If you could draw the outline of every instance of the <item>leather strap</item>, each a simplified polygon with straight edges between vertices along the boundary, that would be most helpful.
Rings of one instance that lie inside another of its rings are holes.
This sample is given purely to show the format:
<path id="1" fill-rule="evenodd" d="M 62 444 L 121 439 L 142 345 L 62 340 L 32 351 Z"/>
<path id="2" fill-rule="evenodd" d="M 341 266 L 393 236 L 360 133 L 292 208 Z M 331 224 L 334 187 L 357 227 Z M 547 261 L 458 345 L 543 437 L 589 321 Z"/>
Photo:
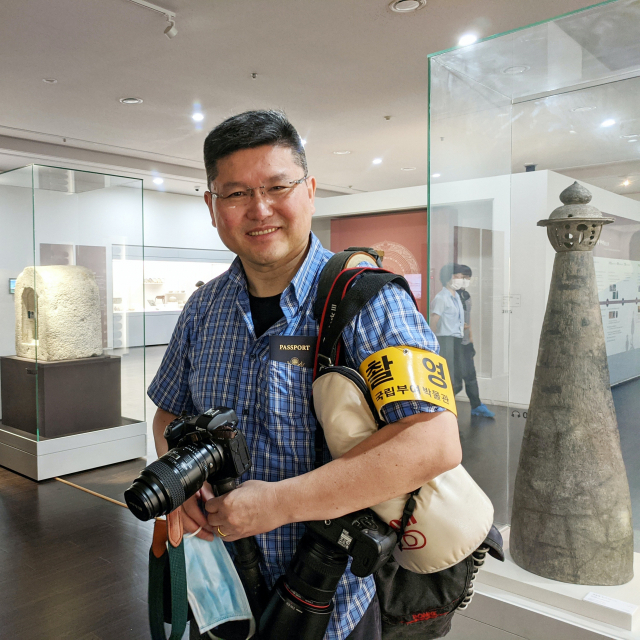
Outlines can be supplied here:
<path id="1" fill-rule="evenodd" d="M 175 549 L 181 544 L 183 536 L 183 528 L 181 514 L 182 507 L 179 507 L 167 515 L 168 537 L 170 543 Z"/>

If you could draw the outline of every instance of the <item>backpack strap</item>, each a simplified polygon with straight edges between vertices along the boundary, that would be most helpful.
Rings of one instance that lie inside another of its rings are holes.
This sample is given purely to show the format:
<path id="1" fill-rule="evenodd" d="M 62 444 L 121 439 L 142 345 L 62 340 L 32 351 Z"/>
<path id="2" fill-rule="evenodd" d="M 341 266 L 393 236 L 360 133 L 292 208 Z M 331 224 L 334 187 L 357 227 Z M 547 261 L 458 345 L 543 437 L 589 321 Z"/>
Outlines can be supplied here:
<path id="1" fill-rule="evenodd" d="M 402 287 L 411 297 L 417 308 L 417 303 L 405 278 L 380 268 L 362 267 L 349 268 L 344 266 L 355 261 L 357 265 L 364 261 L 363 254 L 357 247 L 335 255 L 329 261 L 321 274 L 314 312 L 319 326 L 313 376 L 314 381 L 320 369 L 337 364 L 341 337 L 344 330 L 361 311 L 367 303 L 377 295 L 385 285 L 393 282 Z M 402 518 L 397 533 L 398 541 L 401 551 L 404 532 L 416 506 L 415 496 L 419 493 L 419 489 L 411 492 L 403 510 Z M 324 435 L 320 425 L 316 420 L 315 445 L 315 469 L 323 465 Z M 318 310 L 321 300 L 323 309 Z M 380 266 L 380 260 L 378 256 L 376 261 Z"/>
<path id="2" fill-rule="evenodd" d="M 410 287 L 404 277 L 381 269 L 362 268 L 344 270 L 336 279 L 331 292 L 327 299 L 320 325 L 317 345 L 316 368 L 336 364 L 337 360 L 339 342 L 343 331 L 361 311 L 367 303 L 377 295 L 386 284 L 395 283 L 402 287 L 411 297 L 415 301 L 411 292 Z M 340 302 L 334 302 L 339 296 Z"/>
<path id="3" fill-rule="evenodd" d="M 363 262 L 367 262 L 373 267 L 377 267 L 382 268 L 382 257 L 381 253 L 372 248 L 362 247 L 349 247 L 347 250 L 334 254 L 329 260 L 322 271 L 318 286 L 318 291 L 314 307 L 314 316 L 318 322 L 320 322 L 327 298 L 336 278 L 343 270 L 354 267 Z"/>

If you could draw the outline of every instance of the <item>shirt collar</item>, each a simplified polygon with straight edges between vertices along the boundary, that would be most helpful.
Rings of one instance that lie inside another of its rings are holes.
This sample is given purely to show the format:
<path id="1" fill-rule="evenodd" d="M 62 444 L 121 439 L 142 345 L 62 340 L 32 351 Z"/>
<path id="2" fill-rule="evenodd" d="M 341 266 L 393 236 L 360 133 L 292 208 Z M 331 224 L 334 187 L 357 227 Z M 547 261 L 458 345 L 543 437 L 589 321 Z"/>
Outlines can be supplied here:
<path id="1" fill-rule="evenodd" d="M 319 270 L 328 259 L 330 253 L 323 248 L 318 238 L 311 231 L 309 248 L 306 258 L 298 271 L 283 293 L 281 301 L 281 305 L 293 305 L 297 307 L 301 305 L 309 294 L 316 280 L 316 276 Z M 248 291 L 248 286 L 245 273 L 240 258 L 236 256 L 228 271 L 229 279 L 234 282 L 243 290 Z"/>
<path id="2" fill-rule="evenodd" d="M 302 304 L 310 293 L 315 282 L 318 271 L 325 264 L 328 259 L 328 251 L 324 249 L 316 236 L 311 231 L 310 236 L 310 244 L 308 253 L 302 265 L 288 286 L 283 293 L 283 302 L 288 301 L 287 298 L 291 295 L 291 302 L 299 307 Z"/>

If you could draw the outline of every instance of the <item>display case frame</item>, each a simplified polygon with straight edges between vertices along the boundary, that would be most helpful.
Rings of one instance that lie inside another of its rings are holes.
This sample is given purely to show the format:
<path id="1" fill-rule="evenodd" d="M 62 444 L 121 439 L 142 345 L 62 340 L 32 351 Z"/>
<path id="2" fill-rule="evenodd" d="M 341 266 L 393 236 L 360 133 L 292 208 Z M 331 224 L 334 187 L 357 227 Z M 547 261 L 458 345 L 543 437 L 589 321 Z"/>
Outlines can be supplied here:
<path id="1" fill-rule="evenodd" d="M 428 177 L 430 300 L 436 295 L 439 269 L 447 263 L 467 263 L 479 276 L 469 290 L 476 309 L 475 321 L 484 320 L 481 352 L 491 351 L 492 368 L 479 379 L 481 397 L 494 407 L 500 422 L 484 421 L 467 433 L 462 425 L 463 463 L 498 505 L 496 518 L 508 538 L 514 480 L 532 385 L 555 252 L 536 223 L 560 205 L 559 194 L 576 180 L 592 193 L 592 205 L 617 221 L 604 230 L 594 254 L 610 375 L 633 506 L 636 559 L 634 581 L 619 587 L 581 587 L 539 578 L 517 567 L 509 558 L 504 566 L 490 560 L 479 578 L 479 591 L 598 632 L 616 633 L 609 637 L 632 638 L 640 625 L 640 466 L 635 404 L 640 394 L 631 390 L 640 380 L 640 345 L 634 335 L 640 316 L 640 259 L 632 239 L 640 236 L 640 107 L 634 98 L 640 89 L 640 49 L 636 35 L 640 22 L 640 4 L 632 0 L 611 0 L 559 17 L 429 56 L 429 112 Z M 488 238 L 476 251 L 468 239 L 475 228 Z M 587 597 L 590 591 L 605 596 L 599 606 Z M 481 202 L 491 202 L 489 215 L 480 212 Z M 482 260 L 491 258 L 490 269 L 482 270 Z M 490 437 L 500 444 L 485 448 Z M 462 210 L 475 205 L 475 212 Z"/>
<path id="2" fill-rule="evenodd" d="M 0 174 L 0 221 L 3 228 L 14 232 L 0 237 L 0 272 L 10 280 L 16 280 L 14 292 L 10 289 L 0 297 L 0 339 L 2 407 L 0 426 L 0 464 L 38 481 L 147 455 L 147 428 L 145 410 L 145 358 L 144 331 L 141 346 L 131 350 L 127 344 L 114 348 L 111 257 L 113 246 L 124 241 L 144 247 L 144 228 L 142 180 L 102 173 L 34 164 Z M 136 285 L 144 296 L 143 279 Z"/>

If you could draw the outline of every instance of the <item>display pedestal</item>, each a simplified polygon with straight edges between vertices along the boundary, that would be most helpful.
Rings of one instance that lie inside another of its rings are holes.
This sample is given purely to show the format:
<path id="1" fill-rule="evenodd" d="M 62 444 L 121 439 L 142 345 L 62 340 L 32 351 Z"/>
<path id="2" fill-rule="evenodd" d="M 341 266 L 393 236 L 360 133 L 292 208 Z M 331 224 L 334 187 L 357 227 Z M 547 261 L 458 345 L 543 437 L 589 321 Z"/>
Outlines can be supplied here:
<path id="1" fill-rule="evenodd" d="M 52 438 L 117 426 L 121 426 L 121 359 L 116 356 L 103 356 L 71 360 L 49 362 L 39 361 L 13 356 L 0 357 L 2 424 L 45 438 Z"/>
<path id="2" fill-rule="evenodd" d="M 505 563 L 488 558 L 476 581 L 476 592 L 554 618 L 609 637 L 624 639 L 640 638 L 640 554 L 634 553 L 634 579 L 627 584 L 618 586 L 574 585 L 550 580 L 528 572 L 515 564 L 508 551 L 510 529 L 506 528 L 502 533 L 506 555 Z M 607 606 L 584 600 L 590 592 L 604 597 L 603 601 Z M 628 606 L 618 605 L 617 601 Z"/>
<path id="3" fill-rule="evenodd" d="M 38 481 L 146 456 L 147 450 L 147 428 L 146 423 L 121 418 L 122 426 L 83 433 L 57 438 L 36 440 L 34 435 L 0 424 L 0 465 Z"/>

